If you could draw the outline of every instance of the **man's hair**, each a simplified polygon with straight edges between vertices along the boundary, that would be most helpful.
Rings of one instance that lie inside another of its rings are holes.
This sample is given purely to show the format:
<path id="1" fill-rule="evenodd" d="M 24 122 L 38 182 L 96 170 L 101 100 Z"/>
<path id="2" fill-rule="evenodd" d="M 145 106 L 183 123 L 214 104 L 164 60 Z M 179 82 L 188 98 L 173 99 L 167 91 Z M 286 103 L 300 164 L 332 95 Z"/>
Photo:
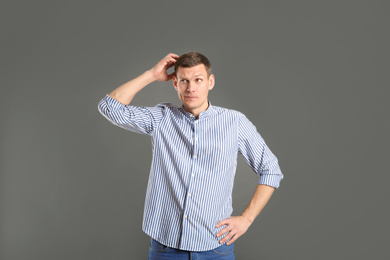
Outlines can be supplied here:
<path id="1" fill-rule="evenodd" d="M 211 64 L 207 57 L 200 53 L 196 52 L 188 52 L 188 53 L 181 55 L 176 62 L 174 67 L 175 77 L 179 67 L 187 68 L 196 66 L 200 64 L 204 64 L 207 73 L 207 77 L 210 77 L 211 73 Z"/>

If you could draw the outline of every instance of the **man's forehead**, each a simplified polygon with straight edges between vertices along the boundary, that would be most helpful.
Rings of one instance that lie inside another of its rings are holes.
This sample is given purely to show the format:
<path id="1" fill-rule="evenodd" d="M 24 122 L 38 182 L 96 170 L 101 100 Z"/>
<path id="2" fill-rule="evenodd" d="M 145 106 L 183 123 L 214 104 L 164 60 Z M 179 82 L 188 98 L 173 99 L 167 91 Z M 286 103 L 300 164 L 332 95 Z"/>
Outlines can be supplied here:
<path id="1" fill-rule="evenodd" d="M 194 77 L 203 76 L 207 76 L 207 72 L 205 67 L 204 64 L 200 64 L 192 67 L 178 67 L 177 71 L 176 73 L 177 77 Z"/>
<path id="2" fill-rule="evenodd" d="M 177 76 L 178 78 L 182 78 L 195 77 L 205 77 L 206 75 L 200 73 L 198 74 L 180 74 L 180 72 Z"/>

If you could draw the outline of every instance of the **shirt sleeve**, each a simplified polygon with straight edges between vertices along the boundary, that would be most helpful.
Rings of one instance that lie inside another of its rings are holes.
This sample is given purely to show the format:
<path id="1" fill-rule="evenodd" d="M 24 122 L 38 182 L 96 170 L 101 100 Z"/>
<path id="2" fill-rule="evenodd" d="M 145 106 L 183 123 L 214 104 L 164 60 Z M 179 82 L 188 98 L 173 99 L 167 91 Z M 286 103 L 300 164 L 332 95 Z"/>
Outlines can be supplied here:
<path id="1" fill-rule="evenodd" d="M 154 107 L 142 107 L 127 105 L 123 104 L 111 97 L 107 94 L 98 104 L 98 109 L 101 114 L 113 124 L 130 131 L 138 133 L 143 134 L 151 135 L 153 131 L 157 126 L 162 119 L 164 115 L 164 105 L 158 105 Z"/>
<path id="2" fill-rule="evenodd" d="M 283 175 L 281 171 L 279 166 L 277 157 L 270 150 L 261 136 L 257 131 L 255 126 L 243 115 L 241 114 L 239 121 L 238 146 L 239 151 L 256 174 L 260 176 L 258 184 L 262 184 L 270 186 L 276 188 L 278 188 L 281 180 L 283 179 Z"/>

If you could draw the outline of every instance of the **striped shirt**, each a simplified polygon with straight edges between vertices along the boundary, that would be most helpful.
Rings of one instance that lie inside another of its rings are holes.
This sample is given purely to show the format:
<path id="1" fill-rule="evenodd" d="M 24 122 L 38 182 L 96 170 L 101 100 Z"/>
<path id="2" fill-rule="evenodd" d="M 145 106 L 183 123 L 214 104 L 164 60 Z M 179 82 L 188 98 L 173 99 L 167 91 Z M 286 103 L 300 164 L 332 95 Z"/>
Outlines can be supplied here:
<path id="1" fill-rule="evenodd" d="M 98 108 L 101 114 L 114 124 L 125 129 L 138 133 L 150 135 L 152 140 L 152 161 L 146 195 L 142 228 L 145 233 L 159 242 L 167 246 L 183 250 L 194 251 L 207 251 L 220 246 L 219 241 L 222 237 L 216 238 L 216 233 L 224 227 L 216 228 L 216 224 L 223 219 L 229 218 L 232 212 L 232 192 L 238 154 L 242 154 L 245 159 L 253 170 L 259 177 L 258 183 L 278 188 L 283 175 L 280 170 L 277 159 L 267 146 L 253 124 L 240 112 L 211 105 L 196 118 L 190 113 L 184 110 L 183 106 L 177 107 L 169 103 L 162 103 L 152 107 L 141 107 L 123 104 L 107 95 L 99 103 Z"/>

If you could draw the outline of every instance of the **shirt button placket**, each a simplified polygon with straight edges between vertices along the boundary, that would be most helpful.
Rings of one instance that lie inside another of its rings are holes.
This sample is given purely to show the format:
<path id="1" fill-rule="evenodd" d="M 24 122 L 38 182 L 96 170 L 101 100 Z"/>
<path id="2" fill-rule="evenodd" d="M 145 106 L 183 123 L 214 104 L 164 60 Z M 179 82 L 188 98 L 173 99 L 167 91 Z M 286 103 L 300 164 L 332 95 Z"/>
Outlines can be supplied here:
<path id="1" fill-rule="evenodd" d="M 198 120 L 194 120 L 194 130 L 193 137 L 194 135 L 193 150 L 194 154 L 193 155 L 193 159 L 195 159 L 195 161 L 198 157 L 198 152 L 197 154 L 198 148 Z M 195 164 L 196 166 L 198 162 L 194 161 L 192 171 L 193 171 L 191 176 L 194 177 Z"/>
<path id="2" fill-rule="evenodd" d="M 188 186 L 187 194 L 186 207 L 185 212 L 183 216 L 186 221 L 188 218 L 188 210 L 191 210 L 191 203 L 192 205 L 190 198 L 194 197 L 193 196 L 193 194 L 191 192 L 193 184 L 193 179 L 195 176 L 195 172 L 197 161 L 196 159 L 198 158 L 197 152 L 198 146 L 197 142 L 198 140 L 197 134 L 198 130 L 197 124 L 198 120 L 194 120 L 193 123 L 194 123 L 193 130 L 194 141 L 193 144 L 193 157 L 191 179 Z M 193 116 L 190 117 L 194 118 Z"/>

